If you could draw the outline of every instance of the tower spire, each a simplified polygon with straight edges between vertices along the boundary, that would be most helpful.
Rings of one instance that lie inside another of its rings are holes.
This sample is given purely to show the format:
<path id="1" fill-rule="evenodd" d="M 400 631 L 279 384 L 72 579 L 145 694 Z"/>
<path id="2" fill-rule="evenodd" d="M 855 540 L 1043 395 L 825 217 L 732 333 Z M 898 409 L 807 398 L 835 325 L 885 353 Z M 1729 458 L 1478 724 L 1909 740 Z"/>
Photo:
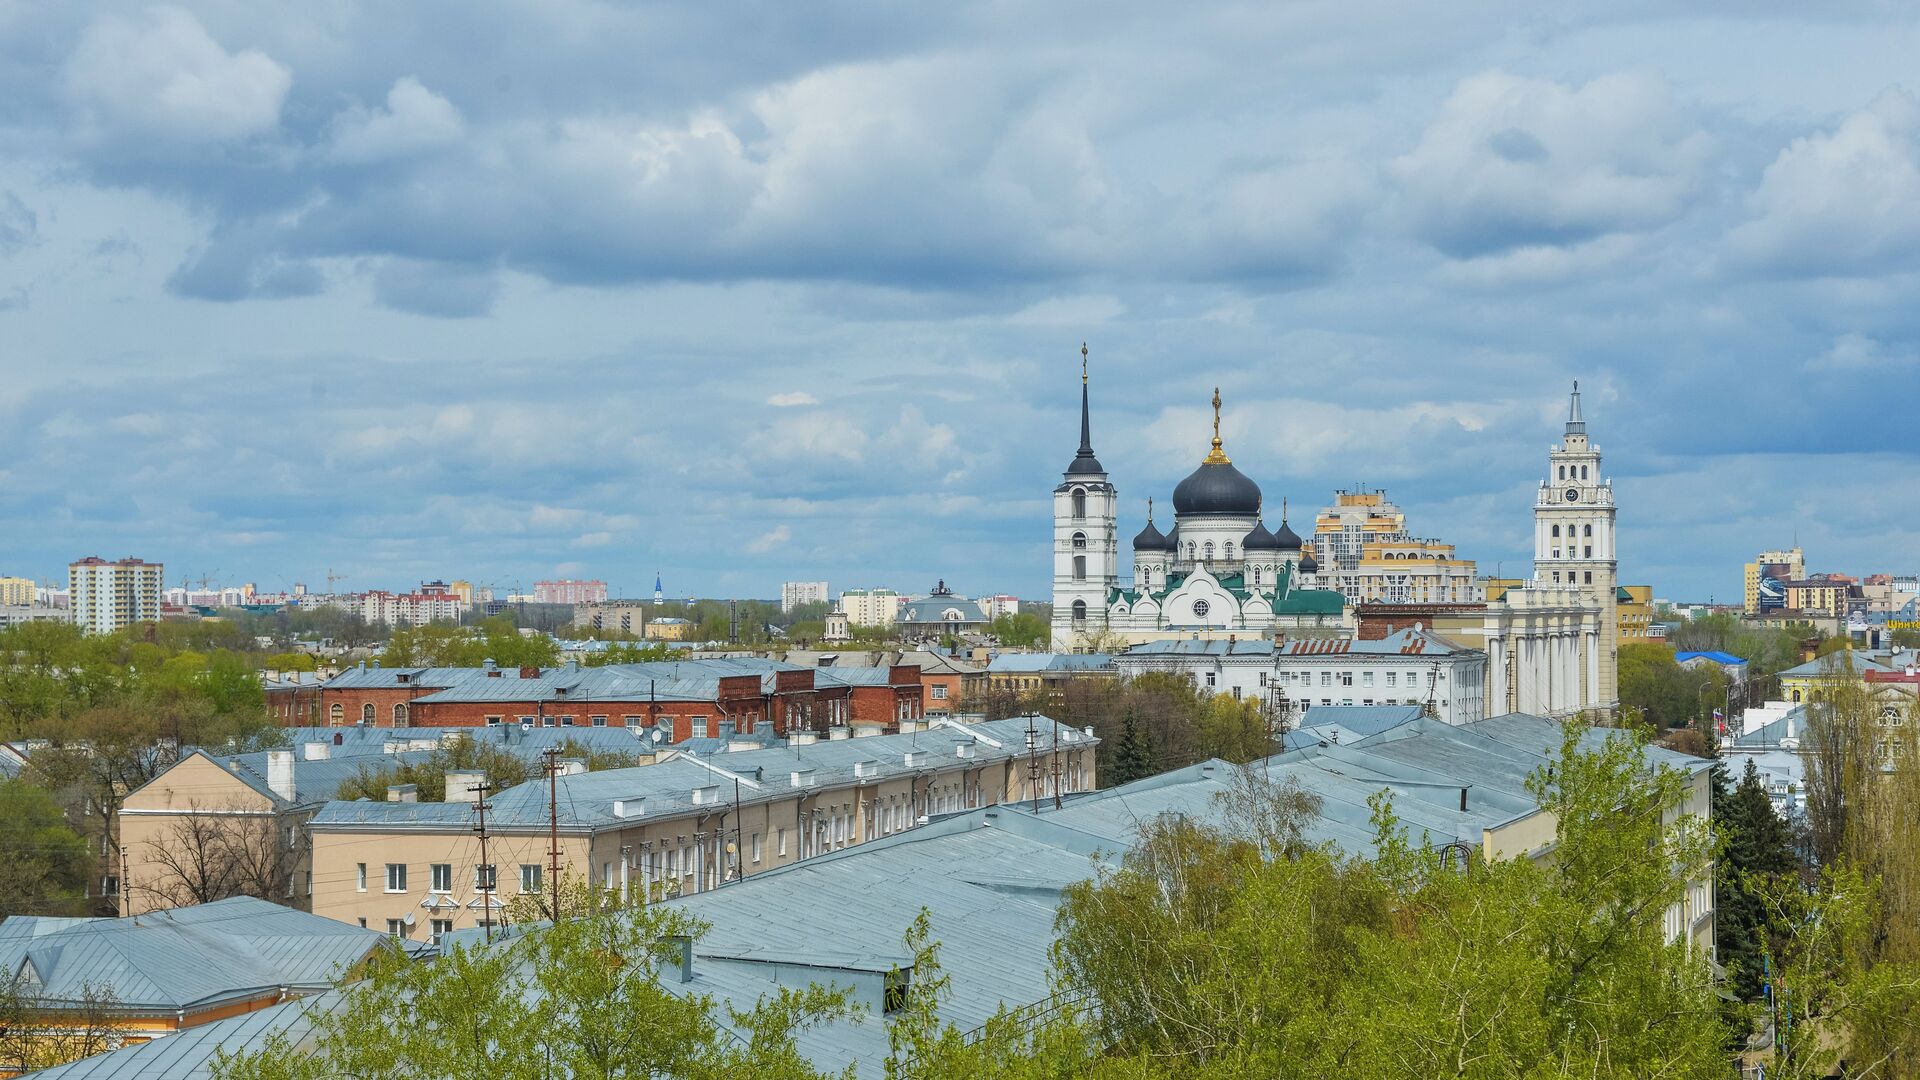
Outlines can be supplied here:
<path id="1" fill-rule="evenodd" d="M 1222 404 L 1218 387 L 1215 386 L 1211 403 L 1213 410 L 1213 434 L 1210 453 L 1203 460 L 1203 464 L 1230 464 L 1230 458 L 1224 453 L 1222 440 L 1220 436 L 1220 409 Z"/>
<path id="2" fill-rule="evenodd" d="M 1088 376 L 1088 347 L 1084 341 L 1081 349 L 1082 361 L 1082 391 L 1080 441 L 1077 453 L 1067 470 L 1070 475 L 1104 474 L 1104 470 L 1095 455 L 1091 445 Z"/>
<path id="3" fill-rule="evenodd" d="M 1570 410 L 1565 432 L 1569 435 L 1585 433 L 1584 421 L 1581 408 L 1578 381 L 1574 379 L 1570 402 Z"/>

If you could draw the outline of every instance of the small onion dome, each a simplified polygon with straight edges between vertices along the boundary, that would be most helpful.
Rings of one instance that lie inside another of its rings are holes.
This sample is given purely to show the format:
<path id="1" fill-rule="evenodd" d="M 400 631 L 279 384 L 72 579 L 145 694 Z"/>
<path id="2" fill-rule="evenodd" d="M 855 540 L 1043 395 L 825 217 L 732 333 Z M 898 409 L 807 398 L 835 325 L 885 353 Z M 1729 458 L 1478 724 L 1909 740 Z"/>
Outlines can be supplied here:
<path id="1" fill-rule="evenodd" d="M 1136 552 L 1145 551 L 1158 552 L 1167 550 L 1169 546 L 1169 539 L 1161 533 L 1149 518 L 1146 525 L 1136 536 L 1133 541 L 1133 548 Z"/>
<path id="2" fill-rule="evenodd" d="M 1242 544 L 1243 549 L 1247 552 L 1280 550 L 1280 540 L 1266 528 L 1263 521 L 1258 521 L 1253 530 L 1246 534 Z"/>
<path id="3" fill-rule="evenodd" d="M 1282 526 L 1275 534 L 1278 546 L 1281 550 L 1297 551 L 1302 550 L 1303 542 L 1301 538 L 1283 518 Z"/>
<path id="4" fill-rule="evenodd" d="M 1174 553 L 1178 552 L 1180 543 L 1177 524 L 1166 536 L 1166 545 L 1165 550 Z"/>
<path id="5" fill-rule="evenodd" d="M 1299 568 L 1302 573 L 1316 573 L 1318 569 L 1318 565 L 1311 552 L 1306 552 L 1299 561 Z"/>

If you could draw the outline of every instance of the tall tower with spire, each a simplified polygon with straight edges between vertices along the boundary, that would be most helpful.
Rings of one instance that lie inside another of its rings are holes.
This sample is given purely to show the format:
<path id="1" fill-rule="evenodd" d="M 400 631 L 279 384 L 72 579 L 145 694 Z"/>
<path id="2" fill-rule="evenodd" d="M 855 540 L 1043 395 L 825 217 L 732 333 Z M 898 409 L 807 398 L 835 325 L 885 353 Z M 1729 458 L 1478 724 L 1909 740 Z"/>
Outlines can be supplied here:
<path id="1" fill-rule="evenodd" d="M 1052 647 L 1060 652 L 1081 649 L 1104 633 L 1110 591 L 1118 586 L 1117 492 L 1091 447 L 1087 345 L 1082 346 L 1082 393 L 1079 448 L 1054 491 L 1054 549 Z"/>
<path id="2" fill-rule="evenodd" d="M 1577 380 L 1573 386 L 1562 443 L 1550 451 L 1548 474 L 1540 484 L 1536 504 L 1535 581 L 1542 586 L 1578 586 L 1599 608 L 1598 662 L 1591 669 L 1592 685 L 1585 688 L 1584 700 L 1611 709 L 1617 702 L 1617 592 L 1616 509 L 1610 480 L 1602 477 L 1600 449 L 1589 442 Z"/>
<path id="3" fill-rule="evenodd" d="M 654 603 L 657 605 L 664 604 L 664 592 L 662 580 L 659 571 L 656 571 L 656 581 L 654 587 Z"/>

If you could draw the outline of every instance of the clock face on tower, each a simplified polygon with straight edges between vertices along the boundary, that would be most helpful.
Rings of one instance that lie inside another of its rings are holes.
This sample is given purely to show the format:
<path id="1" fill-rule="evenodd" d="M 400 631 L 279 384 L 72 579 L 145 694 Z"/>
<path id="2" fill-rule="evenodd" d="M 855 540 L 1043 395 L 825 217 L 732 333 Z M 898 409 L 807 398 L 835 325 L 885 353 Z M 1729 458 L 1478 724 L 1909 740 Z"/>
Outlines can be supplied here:
<path id="1" fill-rule="evenodd" d="M 1578 502 L 1578 490 L 1574 488 L 1568 488 L 1565 493 L 1567 502 Z"/>

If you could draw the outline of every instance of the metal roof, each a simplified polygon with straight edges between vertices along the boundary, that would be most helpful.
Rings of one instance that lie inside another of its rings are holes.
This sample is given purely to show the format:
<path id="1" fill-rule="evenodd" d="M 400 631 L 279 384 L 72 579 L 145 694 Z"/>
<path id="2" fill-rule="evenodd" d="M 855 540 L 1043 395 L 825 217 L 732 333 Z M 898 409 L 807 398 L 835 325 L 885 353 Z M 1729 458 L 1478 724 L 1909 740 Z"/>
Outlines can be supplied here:
<path id="1" fill-rule="evenodd" d="M 1105 653 L 1011 653 L 993 656 L 985 669 L 989 674 L 1062 673 L 1081 671 L 1095 671 L 1107 668 L 1112 664 L 1113 655 Z"/>
<path id="2" fill-rule="evenodd" d="M 16 978 L 29 966 L 43 996 L 58 1000 L 78 1000 L 89 986 L 113 991 L 119 1011 L 173 1013 L 260 994 L 284 986 L 321 990 L 343 971 L 364 958 L 385 939 L 383 934 L 250 897 L 235 898 L 126 918 L 57 919 L 16 915 L 0 923 L 0 974 Z"/>

